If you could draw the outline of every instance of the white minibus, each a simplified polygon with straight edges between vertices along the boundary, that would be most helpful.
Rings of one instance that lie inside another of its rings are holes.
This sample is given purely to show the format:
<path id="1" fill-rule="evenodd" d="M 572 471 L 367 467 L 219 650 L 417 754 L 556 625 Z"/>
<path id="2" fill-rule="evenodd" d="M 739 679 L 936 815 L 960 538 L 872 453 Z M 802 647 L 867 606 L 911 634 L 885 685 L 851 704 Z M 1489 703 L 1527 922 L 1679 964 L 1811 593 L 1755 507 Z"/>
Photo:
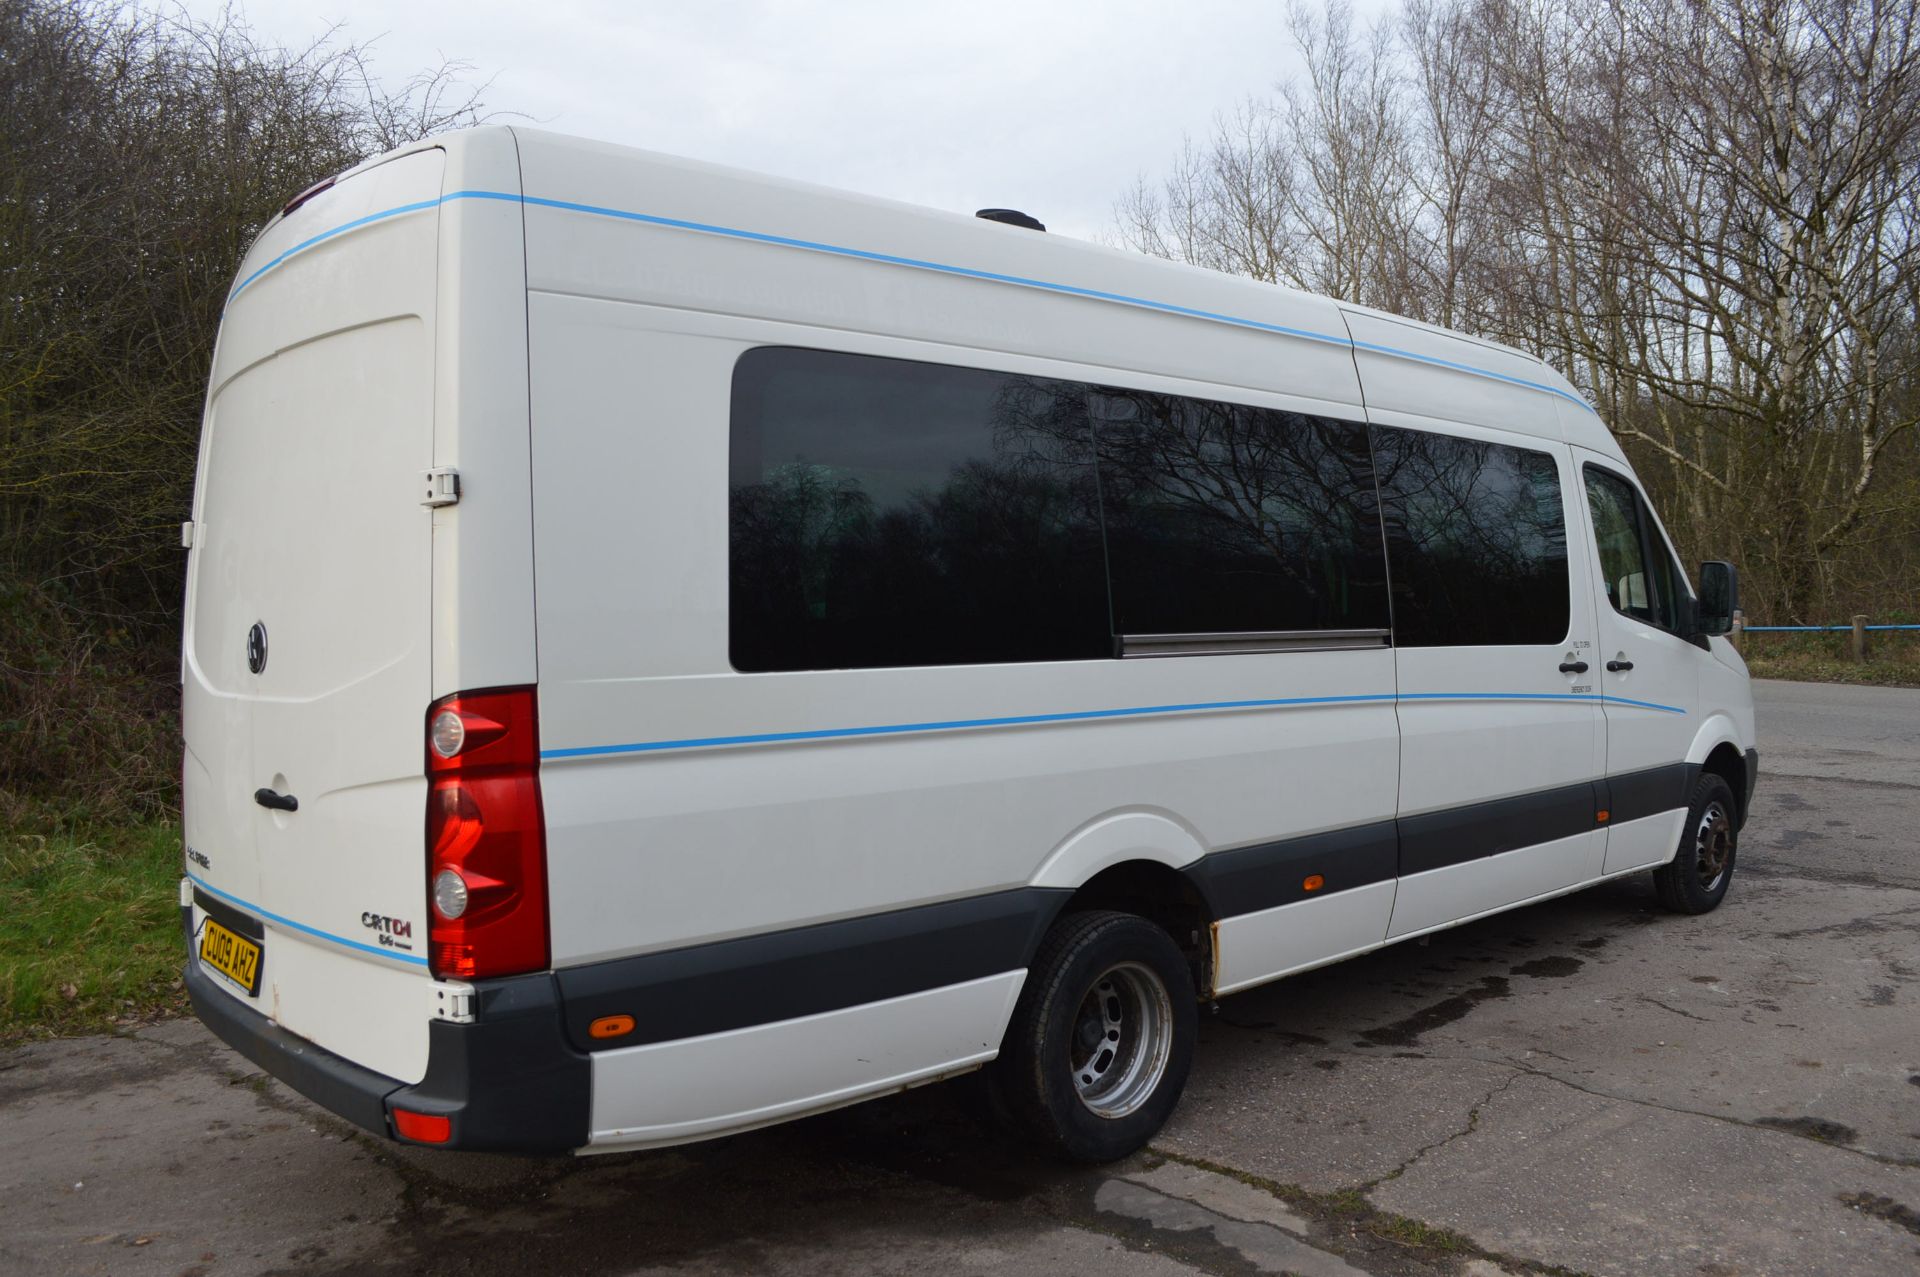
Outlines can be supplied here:
<path id="1" fill-rule="evenodd" d="M 716 1137 L 983 1068 L 1001 1111 L 1060 1156 L 1102 1162 L 1139 1148 L 1168 1116 L 1186 1081 L 1199 1004 L 1300 971 L 1619 876 L 1649 871 L 1665 905 L 1700 914 L 1725 896 L 1757 769 L 1749 679 L 1727 634 L 1737 601 L 1732 568 L 1708 562 L 1691 585 L 1619 446 L 1576 389 L 1533 356 L 1356 306 L 1060 238 L 1019 213 L 941 213 L 523 128 L 483 127 L 401 148 L 300 194 L 257 238 L 228 297 L 208 390 L 191 522 L 183 663 L 186 983 L 199 1018 L 248 1059 L 347 1120 L 397 1141 L 470 1149 L 606 1152 Z"/>

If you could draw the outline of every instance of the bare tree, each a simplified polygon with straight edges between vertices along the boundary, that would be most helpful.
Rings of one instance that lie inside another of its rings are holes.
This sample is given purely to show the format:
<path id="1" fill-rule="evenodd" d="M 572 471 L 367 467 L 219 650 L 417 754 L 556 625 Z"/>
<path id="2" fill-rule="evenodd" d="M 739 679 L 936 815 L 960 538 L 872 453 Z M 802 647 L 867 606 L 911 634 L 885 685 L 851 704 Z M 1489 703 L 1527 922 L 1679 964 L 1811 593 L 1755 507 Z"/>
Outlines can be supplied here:
<path id="1" fill-rule="evenodd" d="M 1539 350 L 1581 384 L 1662 497 L 1678 537 L 1689 547 L 1741 548 L 1758 609 L 1786 618 L 1821 619 L 1920 554 L 1913 423 L 1920 404 L 1915 235 L 1920 193 L 1920 14 L 1876 0 L 1409 0 L 1396 19 L 1362 42 L 1343 6 L 1291 15 L 1306 74 L 1217 125 L 1209 148 L 1189 147 L 1164 185 L 1140 184 L 1118 207 L 1121 240 L 1153 252 L 1301 286 L 1466 329 Z M 1909 596 L 1920 586 L 1909 571 L 1896 587 Z"/>
<path id="2" fill-rule="evenodd" d="M 1913 425 L 1915 368 L 1908 345 L 1894 353 L 1887 343 L 1912 329 L 1911 277 L 1920 177 L 1920 32 L 1913 8 L 1833 0 L 1701 0 L 1678 6 L 1644 0 L 1568 5 L 1516 39 L 1488 43 L 1528 125 L 1510 154 L 1532 160 L 1500 186 L 1509 223 L 1553 240 L 1551 288 L 1537 290 L 1553 325 L 1551 344 L 1584 376 L 1618 433 L 1679 498 L 1696 543 L 1717 527 L 1738 529 L 1767 603 L 1784 616 L 1812 620 L 1835 596 L 1833 552 L 1876 510 L 1876 471 L 1884 451 Z M 1570 52 L 1559 67 L 1514 63 L 1512 50 L 1553 45 Z"/>

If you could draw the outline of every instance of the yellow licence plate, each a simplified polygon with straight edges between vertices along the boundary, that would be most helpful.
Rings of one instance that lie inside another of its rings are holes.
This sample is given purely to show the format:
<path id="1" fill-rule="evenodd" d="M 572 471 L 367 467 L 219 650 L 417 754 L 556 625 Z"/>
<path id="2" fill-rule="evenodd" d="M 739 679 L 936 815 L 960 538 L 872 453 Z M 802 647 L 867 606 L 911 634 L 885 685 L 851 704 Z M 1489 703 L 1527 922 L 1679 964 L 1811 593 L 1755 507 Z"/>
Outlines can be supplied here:
<path id="1" fill-rule="evenodd" d="M 260 945 L 229 930 L 210 918 L 205 918 L 199 954 L 202 960 L 246 990 L 249 997 L 257 996 L 259 989 L 262 950 Z"/>

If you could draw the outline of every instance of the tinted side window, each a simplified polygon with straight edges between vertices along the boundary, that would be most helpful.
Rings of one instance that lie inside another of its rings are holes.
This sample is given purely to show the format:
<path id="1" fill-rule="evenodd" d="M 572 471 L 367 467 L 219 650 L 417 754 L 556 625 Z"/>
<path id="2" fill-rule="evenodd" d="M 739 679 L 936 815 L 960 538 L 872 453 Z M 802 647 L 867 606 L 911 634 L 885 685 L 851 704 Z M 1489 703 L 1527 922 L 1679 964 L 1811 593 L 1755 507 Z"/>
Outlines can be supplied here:
<path id="1" fill-rule="evenodd" d="M 1133 391 L 1099 390 L 1092 395 L 1116 629 L 1122 635 L 1199 634 L 1388 628 L 1385 574 L 1371 461 L 1364 427 L 1290 412 Z"/>
<path id="2" fill-rule="evenodd" d="M 1395 643 L 1404 646 L 1557 644 L 1567 636 L 1570 623 L 1570 591 L 1562 495 L 1556 461 L 1548 453 L 1438 434 L 1375 426 L 1373 436 L 1392 582 Z"/>
<path id="3" fill-rule="evenodd" d="M 733 383 L 730 528 L 732 664 L 742 672 L 1054 660 L 1112 657 L 1098 504 L 1083 386 L 917 362 L 790 348 L 758 348 L 740 357 Z"/>
<path id="4" fill-rule="evenodd" d="M 1592 512 L 1604 586 L 1609 601 L 1618 612 L 1648 622 L 1654 621 L 1653 594 L 1645 560 L 1632 489 L 1622 480 L 1588 467 L 1585 473 L 1585 484 Z"/>
<path id="5" fill-rule="evenodd" d="M 1585 484 L 1593 516 L 1604 585 L 1610 603 L 1621 613 L 1675 632 L 1680 629 L 1680 597 L 1684 589 L 1679 573 L 1666 549 L 1645 503 L 1627 480 L 1589 465 L 1585 470 Z"/>

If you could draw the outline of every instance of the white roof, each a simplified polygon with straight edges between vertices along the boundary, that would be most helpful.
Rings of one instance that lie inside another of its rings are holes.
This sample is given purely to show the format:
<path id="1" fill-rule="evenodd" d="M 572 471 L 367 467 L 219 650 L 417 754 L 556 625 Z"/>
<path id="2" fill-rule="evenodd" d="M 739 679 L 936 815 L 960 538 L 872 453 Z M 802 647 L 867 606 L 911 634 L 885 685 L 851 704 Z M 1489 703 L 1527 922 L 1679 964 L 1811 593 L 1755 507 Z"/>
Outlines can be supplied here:
<path id="1" fill-rule="evenodd" d="M 757 274 L 760 291 L 742 308 L 842 287 L 840 323 L 849 304 L 904 336 L 1011 351 L 1026 348 L 1092 364 L 1203 380 L 1352 405 L 1355 382 L 1338 389 L 1336 365 L 1357 364 L 1369 411 L 1478 422 L 1618 454 L 1618 444 L 1567 378 L 1524 351 L 1350 303 L 1109 247 L 987 220 L 666 155 L 516 127 L 520 191 L 450 190 L 441 198 L 524 199 L 530 288 L 692 306 L 691 296 L 661 296 L 663 259 L 705 270 L 705 284 L 722 288 L 733 275 Z M 502 125 L 432 138 L 452 154 L 496 139 Z M 769 313 L 769 318 L 831 324 L 825 300 L 818 314 Z M 1026 300 L 980 291 L 981 283 L 1018 291 Z"/>

